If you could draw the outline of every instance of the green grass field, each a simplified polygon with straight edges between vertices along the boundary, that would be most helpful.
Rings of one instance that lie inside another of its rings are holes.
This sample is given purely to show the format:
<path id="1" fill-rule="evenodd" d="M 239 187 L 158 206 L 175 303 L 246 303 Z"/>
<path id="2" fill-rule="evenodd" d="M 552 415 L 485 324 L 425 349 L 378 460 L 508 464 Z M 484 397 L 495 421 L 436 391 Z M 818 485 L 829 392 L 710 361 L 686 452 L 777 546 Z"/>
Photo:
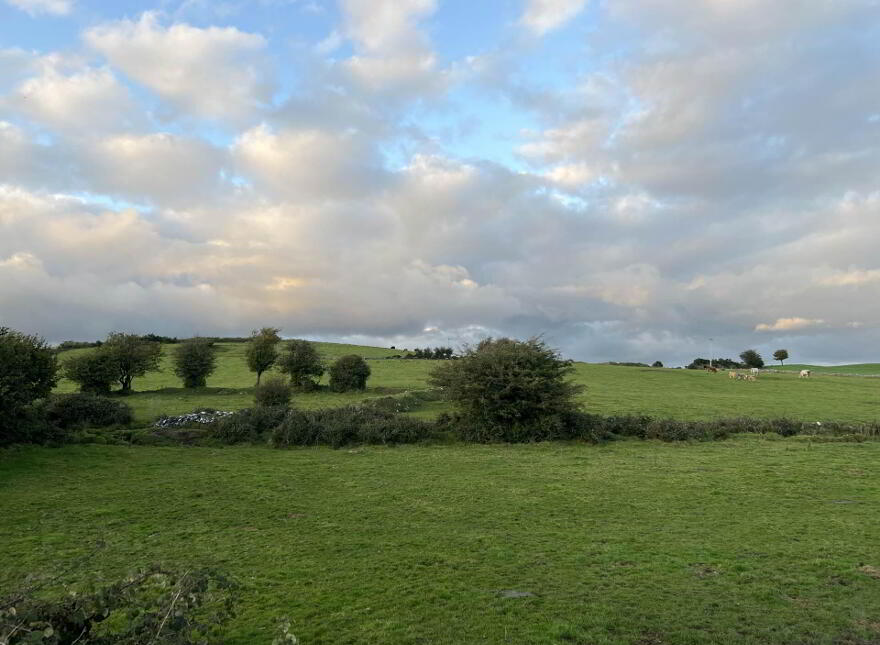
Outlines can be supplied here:
<path id="1" fill-rule="evenodd" d="M 725 373 L 713 374 L 695 370 L 641 368 L 577 363 L 574 379 L 587 387 L 582 399 L 588 411 L 606 414 L 638 413 L 686 419 L 706 419 L 736 416 L 774 417 L 786 416 L 805 421 L 839 420 L 846 421 L 870 421 L 880 418 L 880 379 L 829 376 L 817 372 L 811 380 L 797 379 L 796 366 L 791 366 L 792 373 L 765 373 L 755 383 L 731 381 Z M 233 410 L 252 405 L 255 376 L 247 370 L 244 358 L 245 344 L 230 343 L 219 345 L 218 369 L 209 379 L 207 389 L 184 390 L 173 373 L 171 359 L 172 345 L 166 345 L 162 371 L 134 380 L 135 393 L 126 399 L 133 409 L 140 424 L 148 424 L 161 414 L 181 414 L 199 407 Z M 439 361 L 415 360 L 387 360 L 383 358 L 400 352 L 390 349 L 319 343 L 319 350 L 328 361 L 347 353 L 356 353 L 367 357 L 372 373 L 366 392 L 341 395 L 325 392 L 296 395 L 294 405 L 308 409 L 343 405 L 368 398 L 427 388 L 428 375 Z M 445 402 L 430 402 L 413 414 L 429 418 L 451 408 Z M 57 390 L 63 392 L 75 391 L 74 383 L 62 381 Z M 74 353 L 86 349 L 61 354 L 61 361 Z"/>
<path id="2" fill-rule="evenodd" d="M 804 369 L 812 370 L 816 374 L 844 374 L 864 376 L 880 376 L 880 363 L 864 363 L 860 364 L 852 364 L 832 366 L 819 366 L 804 364 L 792 364 L 781 366 L 768 364 L 767 367 L 771 369 L 798 372 Z"/>
<path id="3" fill-rule="evenodd" d="M 555 444 L 292 450 L 70 446 L 58 449 L 24 448 L 0 452 L 0 589 L 29 571 L 45 571 L 87 552 L 98 539 L 109 544 L 92 566 L 93 574 L 116 576 L 153 560 L 177 567 L 217 565 L 245 584 L 228 642 L 241 645 L 269 643 L 276 616 L 289 616 L 303 644 L 567 644 L 871 644 L 880 640 L 880 543 L 876 527 L 880 502 L 880 443 L 811 443 L 743 436 L 734 440 L 690 445 L 626 441 L 603 445 Z M 504 590 L 533 594 L 508 599 Z"/>

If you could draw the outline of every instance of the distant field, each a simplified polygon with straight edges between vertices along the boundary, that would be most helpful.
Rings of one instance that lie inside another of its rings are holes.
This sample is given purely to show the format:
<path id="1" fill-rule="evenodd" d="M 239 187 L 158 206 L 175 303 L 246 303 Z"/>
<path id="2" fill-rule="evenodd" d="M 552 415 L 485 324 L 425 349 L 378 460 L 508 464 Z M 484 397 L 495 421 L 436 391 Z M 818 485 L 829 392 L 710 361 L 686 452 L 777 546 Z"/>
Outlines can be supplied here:
<path id="1" fill-rule="evenodd" d="M 812 380 L 797 379 L 798 365 L 787 366 L 792 373 L 765 373 L 754 383 L 731 381 L 724 372 L 714 374 L 693 370 L 630 367 L 576 363 L 575 381 L 587 386 L 583 398 L 588 411 L 606 414 L 636 413 L 685 419 L 705 419 L 736 416 L 776 417 L 785 416 L 808 421 L 830 420 L 867 421 L 880 419 L 880 379 L 824 375 L 818 368 Z M 162 371 L 134 380 L 135 393 L 127 398 L 139 423 L 147 424 L 161 414 L 181 414 L 199 407 L 233 410 L 252 405 L 255 376 L 247 370 L 244 358 L 245 345 L 240 342 L 219 345 L 218 369 L 209 379 L 207 389 L 187 390 L 180 387 L 180 380 L 173 374 L 171 357 L 174 345 L 165 345 Z M 295 395 L 295 405 L 307 409 L 338 406 L 370 398 L 427 388 L 428 375 L 440 362 L 414 359 L 384 359 L 400 350 L 324 343 L 318 343 L 319 351 L 329 360 L 347 353 L 356 353 L 366 357 L 373 372 L 366 392 L 341 395 L 324 392 Z M 413 414 L 428 418 L 451 409 L 446 402 L 431 402 Z M 75 391 L 74 383 L 61 381 L 58 392 Z M 91 350 L 75 350 L 61 354 L 61 361 L 77 352 Z"/>
<path id="2" fill-rule="evenodd" d="M 815 373 L 838 374 L 847 374 L 867 376 L 880 376 L 880 363 L 865 363 L 861 364 L 852 364 L 833 366 L 819 366 L 804 364 L 792 364 L 781 366 L 768 364 L 766 367 L 772 369 L 788 371 L 799 371 L 805 369 L 811 370 Z"/>
<path id="3" fill-rule="evenodd" d="M 239 615 L 230 626 L 229 645 L 269 644 L 276 617 L 288 616 L 303 644 L 587 645 L 870 645 L 880 639 L 880 544 L 877 533 L 880 486 L 880 443 L 810 444 L 793 439 L 742 437 L 728 441 L 692 444 L 622 441 L 601 446 L 559 443 L 520 445 L 273 450 L 258 446 L 214 449 L 105 446 L 29 447 L 0 453 L 0 590 L 30 572 L 47 571 L 89 551 L 97 540 L 107 540 L 107 549 L 88 567 L 93 575 L 120 576 L 135 567 L 157 561 L 179 568 L 213 564 L 243 582 Z M 82 571 L 63 579 L 76 583 Z M 508 599 L 504 591 L 526 594 Z"/>

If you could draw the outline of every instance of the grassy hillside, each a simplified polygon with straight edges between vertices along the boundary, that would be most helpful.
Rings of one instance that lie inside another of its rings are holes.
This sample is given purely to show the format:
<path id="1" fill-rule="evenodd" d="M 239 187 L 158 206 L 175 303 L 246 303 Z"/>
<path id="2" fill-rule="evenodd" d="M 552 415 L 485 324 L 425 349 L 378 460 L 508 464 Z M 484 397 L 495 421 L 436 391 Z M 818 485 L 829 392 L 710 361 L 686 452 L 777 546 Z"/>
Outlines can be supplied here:
<path id="1" fill-rule="evenodd" d="M 292 450 L 70 446 L 59 449 L 24 448 L 0 454 L 0 589 L 30 571 L 44 571 L 88 551 L 98 539 L 109 546 L 90 567 L 95 575 L 118 575 L 155 560 L 177 568 L 215 564 L 244 583 L 239 614 L 231 626 L 231 645 L 268 644 L 276 616 L 289 616 L 301 641 L 310 645 L 346 643 L 531 644 L 569 643 L 810 644 L 877 643 L 880 591 L 876 514 L 880 498 L 880 444 L 819 444 L 743 437 L 732 441 L 691 445 L 621 442 L 600 446 L 559 444 Z M 524 597 L 504 597 L 503 591 L 526 592 Z"/>
<path id="2" fill-rule="evenodd" d="M 880 418 L 880 379 L 866 379 L 818 374 L 809 380 L 798 379 L 794 365 L 789 373 L 764 373 L 756 383 L 729 380 L 726 373 L 710 374 L 702 371 L 628 367 L 578 363 L 574 379 L 587 387 L 583 399 L 589 411 L 607 414 L 639 413 L 688 419 L 698 419 L 737 416 L 777 417 L 786 416 L 806 421 L 827 420 L 871 421 Z M 251 406 L 255 376 L 247 370 L 244 358 L 245 344 L 231 343 L 219 345 L 218 369 L 208 380 L 209 387 L 196 390 L 184 390 L 173 373 L 171 361 L 172 344 L 164 346 L 163 370 L 134 381 L 136 393 L 127 398 L 139 422 L 146 424 L 160 414 L 180 414 L 202 406 L 230 410 Z M 319 351 L 329 360 L 347 353 L 357 353 L 367 357 L 372 373 L 367 392 L 341 395 L 324 392 L 295 395 L 295 405 L 304 408 L 331 407 L 379 396 L 426 388 L 429 372 L 437 366 L 437 361 L 384 359 L 400 351 L 381 348 L 319 343 Z M 429 418 L 451 408 L 445 402 L 428 403 L 414 414 Z M 57 390 L 62 392 L 75 391 L 74 383 L 62 381 Z M 62 360 L 76 352 L 89 350 L 76 350 L 61 354 Z"/>
<path id="3" fill-rule="evenodd" d="M 852 364 L 832 366 L 818 366 L 806 364 L 790 364 L 782 367 L 768 364 L 767 367 L 772 369 L 798 372 L 803 369 L 808 369 L 817 374 L 847 374 L 865 376 L 880 376 L 880 363 L 864 363 L 860 364 Z"/>

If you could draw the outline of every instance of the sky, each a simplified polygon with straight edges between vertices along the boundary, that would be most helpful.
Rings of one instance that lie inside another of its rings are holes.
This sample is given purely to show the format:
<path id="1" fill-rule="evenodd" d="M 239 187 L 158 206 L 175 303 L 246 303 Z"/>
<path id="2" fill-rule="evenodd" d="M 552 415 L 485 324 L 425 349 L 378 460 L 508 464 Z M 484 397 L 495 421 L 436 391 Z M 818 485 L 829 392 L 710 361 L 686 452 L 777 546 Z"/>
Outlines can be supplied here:
<path id="1" fill-rule="evenodd" d="M 93 0 L 0 0 L 0 323 L 53 341 L 97 339 L 114 330 L 179 336 L 242 335 L 265 325 L 281 328 L 283 336 L 404 347 L 469 344 L 486 336 L 542 337 L 569 358 L 593 361 L 660 361 L 669 366 L 755 348 L 768 360 L 775 349 L 786 348 L 794 362 L 880 362 L 880 0 Z"/>

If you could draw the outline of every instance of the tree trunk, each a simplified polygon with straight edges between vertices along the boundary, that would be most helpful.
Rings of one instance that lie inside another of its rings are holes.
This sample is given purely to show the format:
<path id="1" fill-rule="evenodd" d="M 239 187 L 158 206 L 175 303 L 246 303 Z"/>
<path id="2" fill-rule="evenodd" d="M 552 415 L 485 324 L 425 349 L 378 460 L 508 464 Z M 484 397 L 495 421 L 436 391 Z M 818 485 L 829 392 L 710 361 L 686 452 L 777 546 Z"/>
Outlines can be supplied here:
<path id="1" fill-rule="evenodd" d="M 257 375 L 256 386 L 260 386 L 260 382 L 262 371 L 257 371 Z"/>

